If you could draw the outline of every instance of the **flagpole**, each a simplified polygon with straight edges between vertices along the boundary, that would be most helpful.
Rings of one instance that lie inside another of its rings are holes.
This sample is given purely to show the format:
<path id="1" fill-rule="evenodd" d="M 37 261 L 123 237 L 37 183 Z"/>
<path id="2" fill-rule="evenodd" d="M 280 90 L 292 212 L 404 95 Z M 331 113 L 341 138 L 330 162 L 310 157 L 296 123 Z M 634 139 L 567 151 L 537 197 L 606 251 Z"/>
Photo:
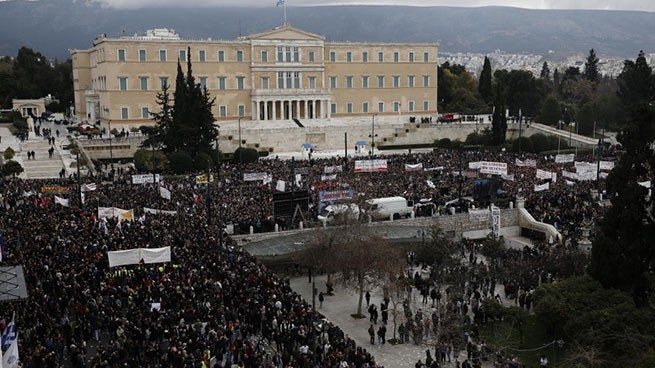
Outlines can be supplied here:
<path id="1" fill-rule="evenodd" d="M 286 1 L 283 2 L 284 18 L 284 24 L 288 23 L 287 22 L 286 4 Z"/>

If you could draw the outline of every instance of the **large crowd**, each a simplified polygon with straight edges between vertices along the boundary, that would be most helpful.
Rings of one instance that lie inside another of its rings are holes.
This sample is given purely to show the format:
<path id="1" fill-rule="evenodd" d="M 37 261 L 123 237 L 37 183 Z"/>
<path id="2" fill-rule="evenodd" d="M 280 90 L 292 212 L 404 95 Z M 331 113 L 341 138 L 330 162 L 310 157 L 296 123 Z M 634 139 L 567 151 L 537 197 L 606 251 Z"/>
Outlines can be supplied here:
<path id="1" fill-rule="evenodd" d="M 323 320 L 300 296 L 291 290 L 288 281 L 275 275 L 270 269 L 239 247 L 223 229 L 228 222 L 243 230 L 251 226 L 257 231 L 270 230 L 275 223 L 294 227 L 288 219 L 276 218 L 271 206 L 276 180 L 289 180 L 293 172 L 288 161 L 273 158 L 241 166 L 228 162 L 221 167 L 221 176 L 208 192 L 205 184 L 196 184 L 195 177 L 161 184 L 171 191 L 171 200 L 163 198 L 154 184 L 131 185 L 131 172 L 110 176 L 96 175 L 81 179 L 85 183 L 97 183 L 97 190 L 84 192 L 84 203 L 79 202 L 76 179 L 30 180 L 11 179 L 0 182 L 0 228 L 4 241 L 3 265 L 23 265 L 30 298 L 0 305 L 0 317 L 15 314 L 23 366 L 36 367 L 82 366 L 109 367 L 210 366 L 210 359 L 219 367 L 309 367 L 317 364 L 328 367 L 376 367 L 374 357 L 328 321 Z M 516 179 L 504 183 L 504 197 L 526 196 L 529 209 L 538 218 L 574 233 L 573 226 L 583 215 L 598 221 L 603 209 L 588 193 L 594 182 L 581 182 L 569 187 L 561 179 L 546 192 L 533 193 L 535 168 L 515 168 L 513 154 L 439 150 L 423 154 L 387 155 L 388 172 L 354 174 L 354 159 L 332 158 L 296 162 L 296 166 L 309 168 L 298 185 L 310 191 L 316 209 L 319 190 L 351 189 L 362 199 L 398 195 L 414 200 L 429 199 L 439 206 L 460 195 L 471 196 L 474 180 L 459 173 L 467 170 L 467 163 L 482 160 L 507 162 Z M 170 246 L 173 254 L 171 263 L 109 268 L 107 251 Z M 99 220 L 96 207 L 134 209 L 134 221 Z M 70 208 L 54 203 L 53 195 L 40 193 L 43 186 L 71 187 Z M 265 172 L 274 178 L 270 183 L 243 181 L 243 173 Z M 326 166 L 344 165 L 335 179 L 322 181 Z M 533 157 L 542 169 L 563 170 L 549 158 Z M 431 170 L 405 172 L 405 165 L 418 163 Z M 177 212 L 174 214 L 145 214 L 144 207 Z M 207 204 L 213 208 L 214 217 L 208 222 Z"/>

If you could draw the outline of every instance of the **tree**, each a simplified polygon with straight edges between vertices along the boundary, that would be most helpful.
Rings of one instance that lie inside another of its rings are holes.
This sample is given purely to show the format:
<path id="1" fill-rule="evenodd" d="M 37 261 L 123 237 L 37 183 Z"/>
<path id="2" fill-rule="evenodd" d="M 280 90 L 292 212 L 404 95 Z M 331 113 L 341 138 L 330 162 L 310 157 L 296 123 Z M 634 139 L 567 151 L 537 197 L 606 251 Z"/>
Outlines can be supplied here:
<path id="1" fill-rule="evenodd" d="M 141 131 L 148 136 L 142 143 L 142 147 L 162 147 L 163 151 L 172 154 L 174 147 L 181 145 L 177 141 L 178 137 L 171 132 L 174 129 L 172 115 L 173 107 L 170 99 L 169 86 L 167 83 L 162 85 L 162 90 L 157 93 L 156 98 L 156 103 L 161 107 L 158 113 L 150 113 L 155 123 L 155 128 L 141 126 Z"/>
<path id="2" fill-rule="evenodd" d="M 601 77 L 598 68 L 598 64 L 599 60 L 593 48 L 589 52 L 589 54 L 585 63 L 585 68 L 583 74 L 583 78 L 593 83 L 594 87 L 599 83 Z"/>
<path id="3" fill-rule="evenodd" d="M 448 239 L 442 229 L 438 225 L 434 224 L 428 229 L 428 235 L 427 240 L 418 245 L 413 249 L 417 259 L 423 263 L 439 269 L 446 267 L 452 264 L 454 260 L 453 256 L 456 250 L 455 245 L 450 239 Z"/>
<path id="4" fill-rule="evenodd" d="M 484 64 L 480 75 L 478 87 L 478 91 L 481 96 L 486 103 L 491 103 L 493 99 L 492 75 L 492 71 L 490 61 L 486 55 L 485 57 Z"/>
<path id="5" fill-rule="evenodd" d="M 2 172 L 3 176 L 15 176 L 23 172 L 24 170 L 22 166 L 17 162 L 13 160 L 8 160 L 10 161 L 5 162 L 3 166 L 2 167 Z"/>
<path id="6" fill-rule="evenodd" d="M 152 144 L 161 144 L 163 150 L 169 154 L 176 152 L 187 152 L 193 160 L 198 153 L 212 154 L 212 145 L 218 134 L 212 111 L 214 99 L 210 98 L 206 88 L 202 88 L 200 84 L 195 82 L 192 70 L 192 65 L 190 57 L 191 53 L 189 48 L 187 55 L 187 72 L 185 77 L 179 60 L 177 66 L 177 75 L 172 110 L 170 106 L 170 98 L 167 91 L 167 86 L 158 94 L 157 101 L 161 108 L 160 112 L 154 116 L 157 127 L 155 134 L 150 136 Z"/>
<path id="7" fill-rule="evenodd" d="M 550 80 L 550 70 L 547 62 L 544 62 L 542 66 L 542 67 L 539 78 L 542 79 L 546 80 Z"/>
<path id="8" fill-rule="evenodd" d="M 168 159 L 163 152 L 158 150 L 153 152 L 153 150 L 139 149 L 135 152 L 134 159 L 134 163 L 137 170 L 141 172 L 161 172 L 166 170 L 168 163 Z"/>
<path id="9" fill-rule="evenodd" d="M 612 203 L 605 216 L 601 229 L 601 233 L 593 242 L 590 272 L 592 276 L 606 287 L 617 288 L 631 293 L 640 306 L 646 304 L 649 295 L 655 286 L 652 281 L 652 267 L 655 260 L 655 251 L 652 246 L 655 241 L 655 219 L 653 215 L 653 199 L 648 194 L 648 190 L 637 183 L 650 180 L 655 183 L 655 153 L 652 143 L 655 139 L 655 110 L 652 105 L 654 87 L 652 70 L 645 61 L 644 55 L 641 51 L 635 62 L 626 61 L 619 79 L 619 96 L 629 117 L 618 137 L 623 146 L 624 152 L 615 167 L 610 173 L 606 181 L 607 191 Z"/>
<path id="10" fill-rule="evenodd" d="M 559 122 L 562 117 L 562 113 L 559 102 L 557 100 L 554 96 L 550 95 L 546 99 L 543 104 L 541 112 L 541 123 L 549 125 L 555 125 Z"/>

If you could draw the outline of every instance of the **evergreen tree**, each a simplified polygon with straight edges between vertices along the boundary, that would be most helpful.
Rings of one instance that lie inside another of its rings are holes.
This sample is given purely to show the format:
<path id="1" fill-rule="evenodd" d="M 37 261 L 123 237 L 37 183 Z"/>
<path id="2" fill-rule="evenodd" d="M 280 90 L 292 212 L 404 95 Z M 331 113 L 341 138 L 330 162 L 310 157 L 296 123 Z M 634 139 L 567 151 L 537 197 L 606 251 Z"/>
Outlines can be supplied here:
<path id="1" fill-rule="evenodd" d="M 550 70 L 547 62 L 544 62 L 540 73 L 540 79 L 549 80 L 550 80 Z"/>
<path id="2" fill-rule="evenodd" d="M 585 67 L 583 75 L 583 78 L 592 82 L 596 84 L 600 81 L 600 74 L 598 68 L 598 64 L 599 60 L 596 54 L 594 49 L 591 49 L 585 63 Z"/>
<path id="3" fill-rule="evenodd" d="M 558 68 L 556 68 L 553 73 L 553 94 L 556 96 L 558 96 L 560 92 L 560 90 L 561 78 L 559 73 Z"/>
<path id="4" fill-rule="evenodd" d="M 541 123 L 549 125 L 556 125 L 562 117 L 562 111 L 559 103 L 555 97 L 551 95 L 546 98 L 542 107 L 541 114 Z"/>
<path id="5" fill-rule="evenodd" d="M 637 183 L 646 181 L 655 182 L 655 152 L 652 144 L 655 139 L 655 110 L 652 104 L 655 85 L 652 70 L 646 62 L 643 52 L 639 52 L 636 62 L 626 61 L 619 79 L 619 95 L 627 115 L 627 121 L 618 137 L 623 146 L 624 152 L 607 179 L 607 192 L 611 199 L 612 205 L 604 217 L 601 234 L 594 241 L 592 251 L 591 275 L 606 287 L 617 288 L 631 293 L 638 305 L 644 305 L 647 297 L 655 287 L 652 282 L 653 265 L 655 261 L 655 221 L 652 196 L 648 196 L 648 190 Z"/>
<path id="6" fill-rule="evenodd" d="M 172 110 L 170 106 L 170 102 L 168 90 L 168 86 L 159 94 L 157 102 L 161 108 L 161 112 L 154 116 L 158 126 L 150 137 L 152 144 L 160 144 L 165 152 L 169 154 L 176 153 L 185 153 L 194 159 L 199 153 L 210 154 L 212 150 L 212 145 L 218 133 L 217 129 L 214 124 L 215 120 L 212 111 L 214 100 L 209 95 L 206 88 L 201 88 L 200 83 L 195 83 L 194 75 L 193 77 L 190 48 L 187 53 L 187 72 L 185 77 L 178 59 L 176 82 Z"/>
<path id="7" fill-rule="evenodd" d="M 492 80 L 492 72 L 491 67 L 490 60 L 485 56 L 484 64 L 480 75 L 478 87 L 478 91 L 483 99 L 486 103 L 490 103 L 493 99 Z"/>
<path id="8" fill-rule="evenodd" d="M 160 107 L 160 112 L 156 113 L 150 113 L 155 123 L 155 129 L 150 131 L 149 137 L 142 142 L 142 147 L 163 147 L 165 152 L 172 152 L 167 148 L 174 147 L 178 144 L 172 140 L 177 137 L 169 133 L 174 129 L 173 124 L 172 113 L 173 109 L 171 103 L 169 90 L 170 88 L 168 84 L 164 84 L 161 91 L 156 94 L 156 102 Z"/>

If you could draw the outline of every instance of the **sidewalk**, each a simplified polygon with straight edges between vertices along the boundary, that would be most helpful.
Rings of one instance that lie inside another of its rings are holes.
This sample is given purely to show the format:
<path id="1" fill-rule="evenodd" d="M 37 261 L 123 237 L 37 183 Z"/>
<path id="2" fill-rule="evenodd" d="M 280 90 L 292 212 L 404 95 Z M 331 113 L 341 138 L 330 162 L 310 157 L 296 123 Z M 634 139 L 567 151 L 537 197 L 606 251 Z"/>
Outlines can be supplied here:
<path id="1" fill-rule="evenodd" d="M 417 345 L 410 343 L 395 345 L 388 343 L 371 345 L 367 330 L 370 326 L 365 298 L 362 303 L 362 312 L 367 318 L 355 319 L 350 315 L 357 312 L 357 305 L 359 296 L 355 291 L 346 289 L 336 282 L 333 296 L 325 296 L 323 307 L 319 308 L 318 296 L 316 300 L 316 309 L 331 322 L 339 327 L 360 346 L 370 352 L 376 358 L 376 362 L 387 368 L 414 368 L 418 360 L 425 362 L 426 350 L 430 349 L 433 360 L 435 356 L 435 350 L 434 346 L 430 341 Z M 291 278 L 290 282 L 292 289 L 301 295 L 311 304 L 312 298 L 312 283 L 308 283 L 308 276 Z M 412 294 L 413 310 L 423 309 L 425 313 L 431 313 L 429 305 L 421 304 L 418 294 L 415 290 Z M 325 292 L 326 275 L 314 276 L 316 287 L 319 292 Z M 381 290 L 371 290 L 371 302 L 379 305 L 383 300 Z M 393 325 L 391 314 L 387 326 L 387 340 L 393 339 Z M 452 356 L 451 361 L 440 365 L 440 367 L 455 367 L 455 360 Z M 491 362 L 483 362 L 483 368 L 492 367 Z M 378 320 L 378 324 L 373 327 L 377 330 L 382 320 Z M 460 362 L 464 359 L 460 351 Z"/>

